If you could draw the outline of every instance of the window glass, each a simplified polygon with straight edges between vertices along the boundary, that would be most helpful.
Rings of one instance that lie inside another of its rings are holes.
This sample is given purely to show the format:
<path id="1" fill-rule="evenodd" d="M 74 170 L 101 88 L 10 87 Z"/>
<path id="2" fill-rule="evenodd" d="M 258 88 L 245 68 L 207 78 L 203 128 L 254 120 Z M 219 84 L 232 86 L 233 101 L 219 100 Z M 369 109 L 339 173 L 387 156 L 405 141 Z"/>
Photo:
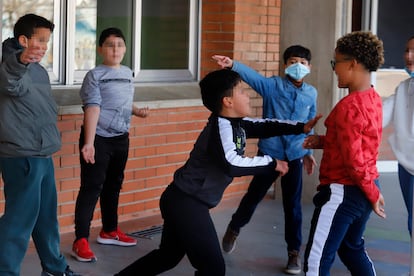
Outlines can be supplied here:
<path id="1" fill-rule="evenodd" d="M 24 15 L 28 13 L 34 13 L 38 15 L 42 16 L 53 22 L 54 16 L 54 0 L 26 0 L 22 1 L 10 0 L 2 0 L 2 41 L 10 37 L 13 37 L 13 29 L 14 25 L 19 18 Z M 45 55 L 41 62 L 43 66 L 49 70 L 52 70 L 53 64 L 53 39 L 50 39 L 48 46 L 48 50 Z M 56 27 L 54 32 L 55 34 Z"/>
<path id="2" fill-rule="evenodd" d="M 141 41 L 141 62 L 140 66 L 142 70 L 161 69 L 188 69 L 189 43 L 189 27 L 190 5 L 189 0 L 142 0 L 142 18 Z"/>
<path id="3" fill-rule="evenodd" d="M 96 53 L 96 27 L 97 17 L 96 12 L 97 4 L 97 0 L 77 0 L 76 5 L 75 30 L 75 70 L 88 70 L 95 67 Z"/>
<path id="4" fill-rule="evenodd" d="M 414 8 L 414 0 L 399 0 L 397 5 L 395 1 L 378 1 L 378 20 L 377 35 L 383 40 L 385 52 L 385 62 L 382 68 L 397 69 L 401 69 L 405 67 L 403 56 L 407 39 L 413 35 L 412 28 L 412 16 Z"/>
<path id="5" fill-rule="evenodd" d="M 126 52 L 122 61 L 122 64 L 128 66 L 132 68 L 132 52 L 134 49 L 132 43 L 132 38 L 136 35 L 133 28 L 134 16 L 133 10 L 133 6 L 135 1 L 131 0 L 126 0 L 118 1 L 115 6 L 113 0 L 99 0 L 97 8 L 97 37 L 101 32 L 101 31 L 109 27 L 116 27 L 120 29 L 123 33 L 125 37 L 126 47 Z M 102 58 L 98 54 L 97 59 L 98 64 L 102 62 Z"/>

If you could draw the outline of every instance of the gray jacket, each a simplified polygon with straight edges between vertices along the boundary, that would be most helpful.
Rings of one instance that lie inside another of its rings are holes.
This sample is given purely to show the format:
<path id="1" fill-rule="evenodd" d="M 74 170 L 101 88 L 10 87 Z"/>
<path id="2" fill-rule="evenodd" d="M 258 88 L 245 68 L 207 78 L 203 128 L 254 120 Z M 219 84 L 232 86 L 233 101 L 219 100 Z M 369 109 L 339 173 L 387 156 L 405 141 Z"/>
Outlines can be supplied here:
<path id="1" fill-rule="evenodd" d="M 60 135 L 57 125 L 57 106 L 51 94 L 51 87 L 49 77 L 47 71 L 39 63 L 33 63 L 26 65 L 21 64 L 17 58 L 22 49 L 15 38 L 9 38 L 3 42 L 2 53 L 2 61 L 0 67 L 0 157 L 46 156 L 49 156 L 59 150 L 61 145 Z"/>

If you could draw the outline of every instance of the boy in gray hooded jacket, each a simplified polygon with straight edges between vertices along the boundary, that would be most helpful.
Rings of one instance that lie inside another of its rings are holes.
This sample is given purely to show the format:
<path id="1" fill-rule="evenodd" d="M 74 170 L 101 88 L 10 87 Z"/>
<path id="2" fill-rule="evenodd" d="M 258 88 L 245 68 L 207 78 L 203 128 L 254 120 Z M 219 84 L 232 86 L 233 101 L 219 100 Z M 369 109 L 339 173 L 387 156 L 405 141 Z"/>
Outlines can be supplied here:
<path id="1" fill-rule="evenodd" d="M 57 195 L 56 191 L 53 161 L 51 155 L 60 149 L 61 145 L 60 136 L 57 126 L 57 106 L 51 94 L 51 87 L 47 71 L 39 63 L 47 51 L 47 45 L 55 24 L 40 16 L 32 14 L 26 14 L 17 21 L 14 27 L 14 38 L 9 38 L 3 42 L 0 69 L 0 166 L 4 186 L 5 210 L 0 220 L 0 275 L 20 275 L 20 267 L 32 236 L 43 270 L 42 275 L 74 276 L 79 274 L 74 273 L 69 267 L 59 248 L 60 241 L 57 215 Z"/>

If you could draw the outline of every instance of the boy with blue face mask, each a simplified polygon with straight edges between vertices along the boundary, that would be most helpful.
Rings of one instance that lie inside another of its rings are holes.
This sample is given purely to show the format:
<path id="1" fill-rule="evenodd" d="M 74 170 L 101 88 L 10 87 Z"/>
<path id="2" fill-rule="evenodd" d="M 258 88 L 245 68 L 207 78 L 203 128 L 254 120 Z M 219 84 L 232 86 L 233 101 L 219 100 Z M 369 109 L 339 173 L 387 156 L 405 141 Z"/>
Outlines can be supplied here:
<path id="1" fill-rule="evenodd" d="M 308 174 L 313 174 L 316 163 L 311 150 L 303 149 L 302 144 L 306 135 L 286 135 L 282 136 L 262 139 L 258 142 L 259 155 L 269 155 L 276 159 L 278 163 L 289 168 L 288 172 L 282 175 L 277 172 L 259 175 L 255 175 L 249 186 L 248 190 L 242 199 L 238 208 L 232 217 L 222 241 L 223 250 L 229 254 L 235 249 L 235 241 L 242 227 L 249 222 L 258 204 L 264 197 L 271 186 L 280 174 L 281 178 L 282 195 L 285 220 L 285 239 L 287 243 L 288 260 L 285 270 L 286 274 L 298 274 L 302 271 L 299 253 L 302 242 L 302 214 L 301 205 L 302 183 L 302 172 L 303 166 Z M 294 45 L 287 48 L 283 54 L 285 77 L 276 76 L 268 77 L 263 76 L 251 68 L 226 56 L 216 55 L 212 57 L 222 68 L 227 68 L 238 72 L 244 81 L 263 97 L 263 118 L 273 118 L 305 122 L 315 117 L 317 106 L 316 100 L 318 91 L 312 86 L 304 82 L 305 76 L 310 73 L 310 67 L 311 53 L 309 49 L 299 45 Z"/>

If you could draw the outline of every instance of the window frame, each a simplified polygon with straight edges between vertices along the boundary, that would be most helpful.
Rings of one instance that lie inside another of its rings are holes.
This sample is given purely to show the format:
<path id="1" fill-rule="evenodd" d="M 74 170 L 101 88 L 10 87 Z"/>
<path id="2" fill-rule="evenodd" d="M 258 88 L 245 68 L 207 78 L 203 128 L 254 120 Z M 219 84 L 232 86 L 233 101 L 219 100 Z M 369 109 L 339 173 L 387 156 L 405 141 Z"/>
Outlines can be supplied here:
<path id="1" fill-rule="evenodd" d="M 199 0 L 189 0 L 190 6 L 189 11 L 190 15 L 189 22 L 189 51 L 188 64 L 189 68 L 177 70 L 141 70 L 140 66 L 141 58 L 141 33 L 142 11 L 142 0 L 137 0 L 135 8 L 134 27 L 135 28 L 133 42 L 134 51 L 133 52 L 133 69 L 135 73 L 135 81 L 140 82 L 152 82 L 157 81 L 157 82 L 180 81 L 196 81 L 198 74 L 199 55 L 198 57 L 200 41 L 198 37 L 200 24 L 199 20 L 200 16 L 199 4 Z"/>
<path id="2" fill-rule="evenodd" d="M 51 84 L 58 83 L 62 80 L 62 72 L 64 71 L 62 66 L 58 66 L 62 63 L 63 58 L 62 57 L 63 50 L 62 49 L 64 45 L 62 42 L 63 41 L 63 37 L 62 33 L 64 33 L 61 27 L 63 17 L 64 13 L 64 9 L 61 1 L 54 0 L 53 15 L 53 22 L 55 26 L 53 31 L 52 38 L 53 43 L 52 45 L 53 57 L 52 66 L 52 70 L 48 72 Z"/>

